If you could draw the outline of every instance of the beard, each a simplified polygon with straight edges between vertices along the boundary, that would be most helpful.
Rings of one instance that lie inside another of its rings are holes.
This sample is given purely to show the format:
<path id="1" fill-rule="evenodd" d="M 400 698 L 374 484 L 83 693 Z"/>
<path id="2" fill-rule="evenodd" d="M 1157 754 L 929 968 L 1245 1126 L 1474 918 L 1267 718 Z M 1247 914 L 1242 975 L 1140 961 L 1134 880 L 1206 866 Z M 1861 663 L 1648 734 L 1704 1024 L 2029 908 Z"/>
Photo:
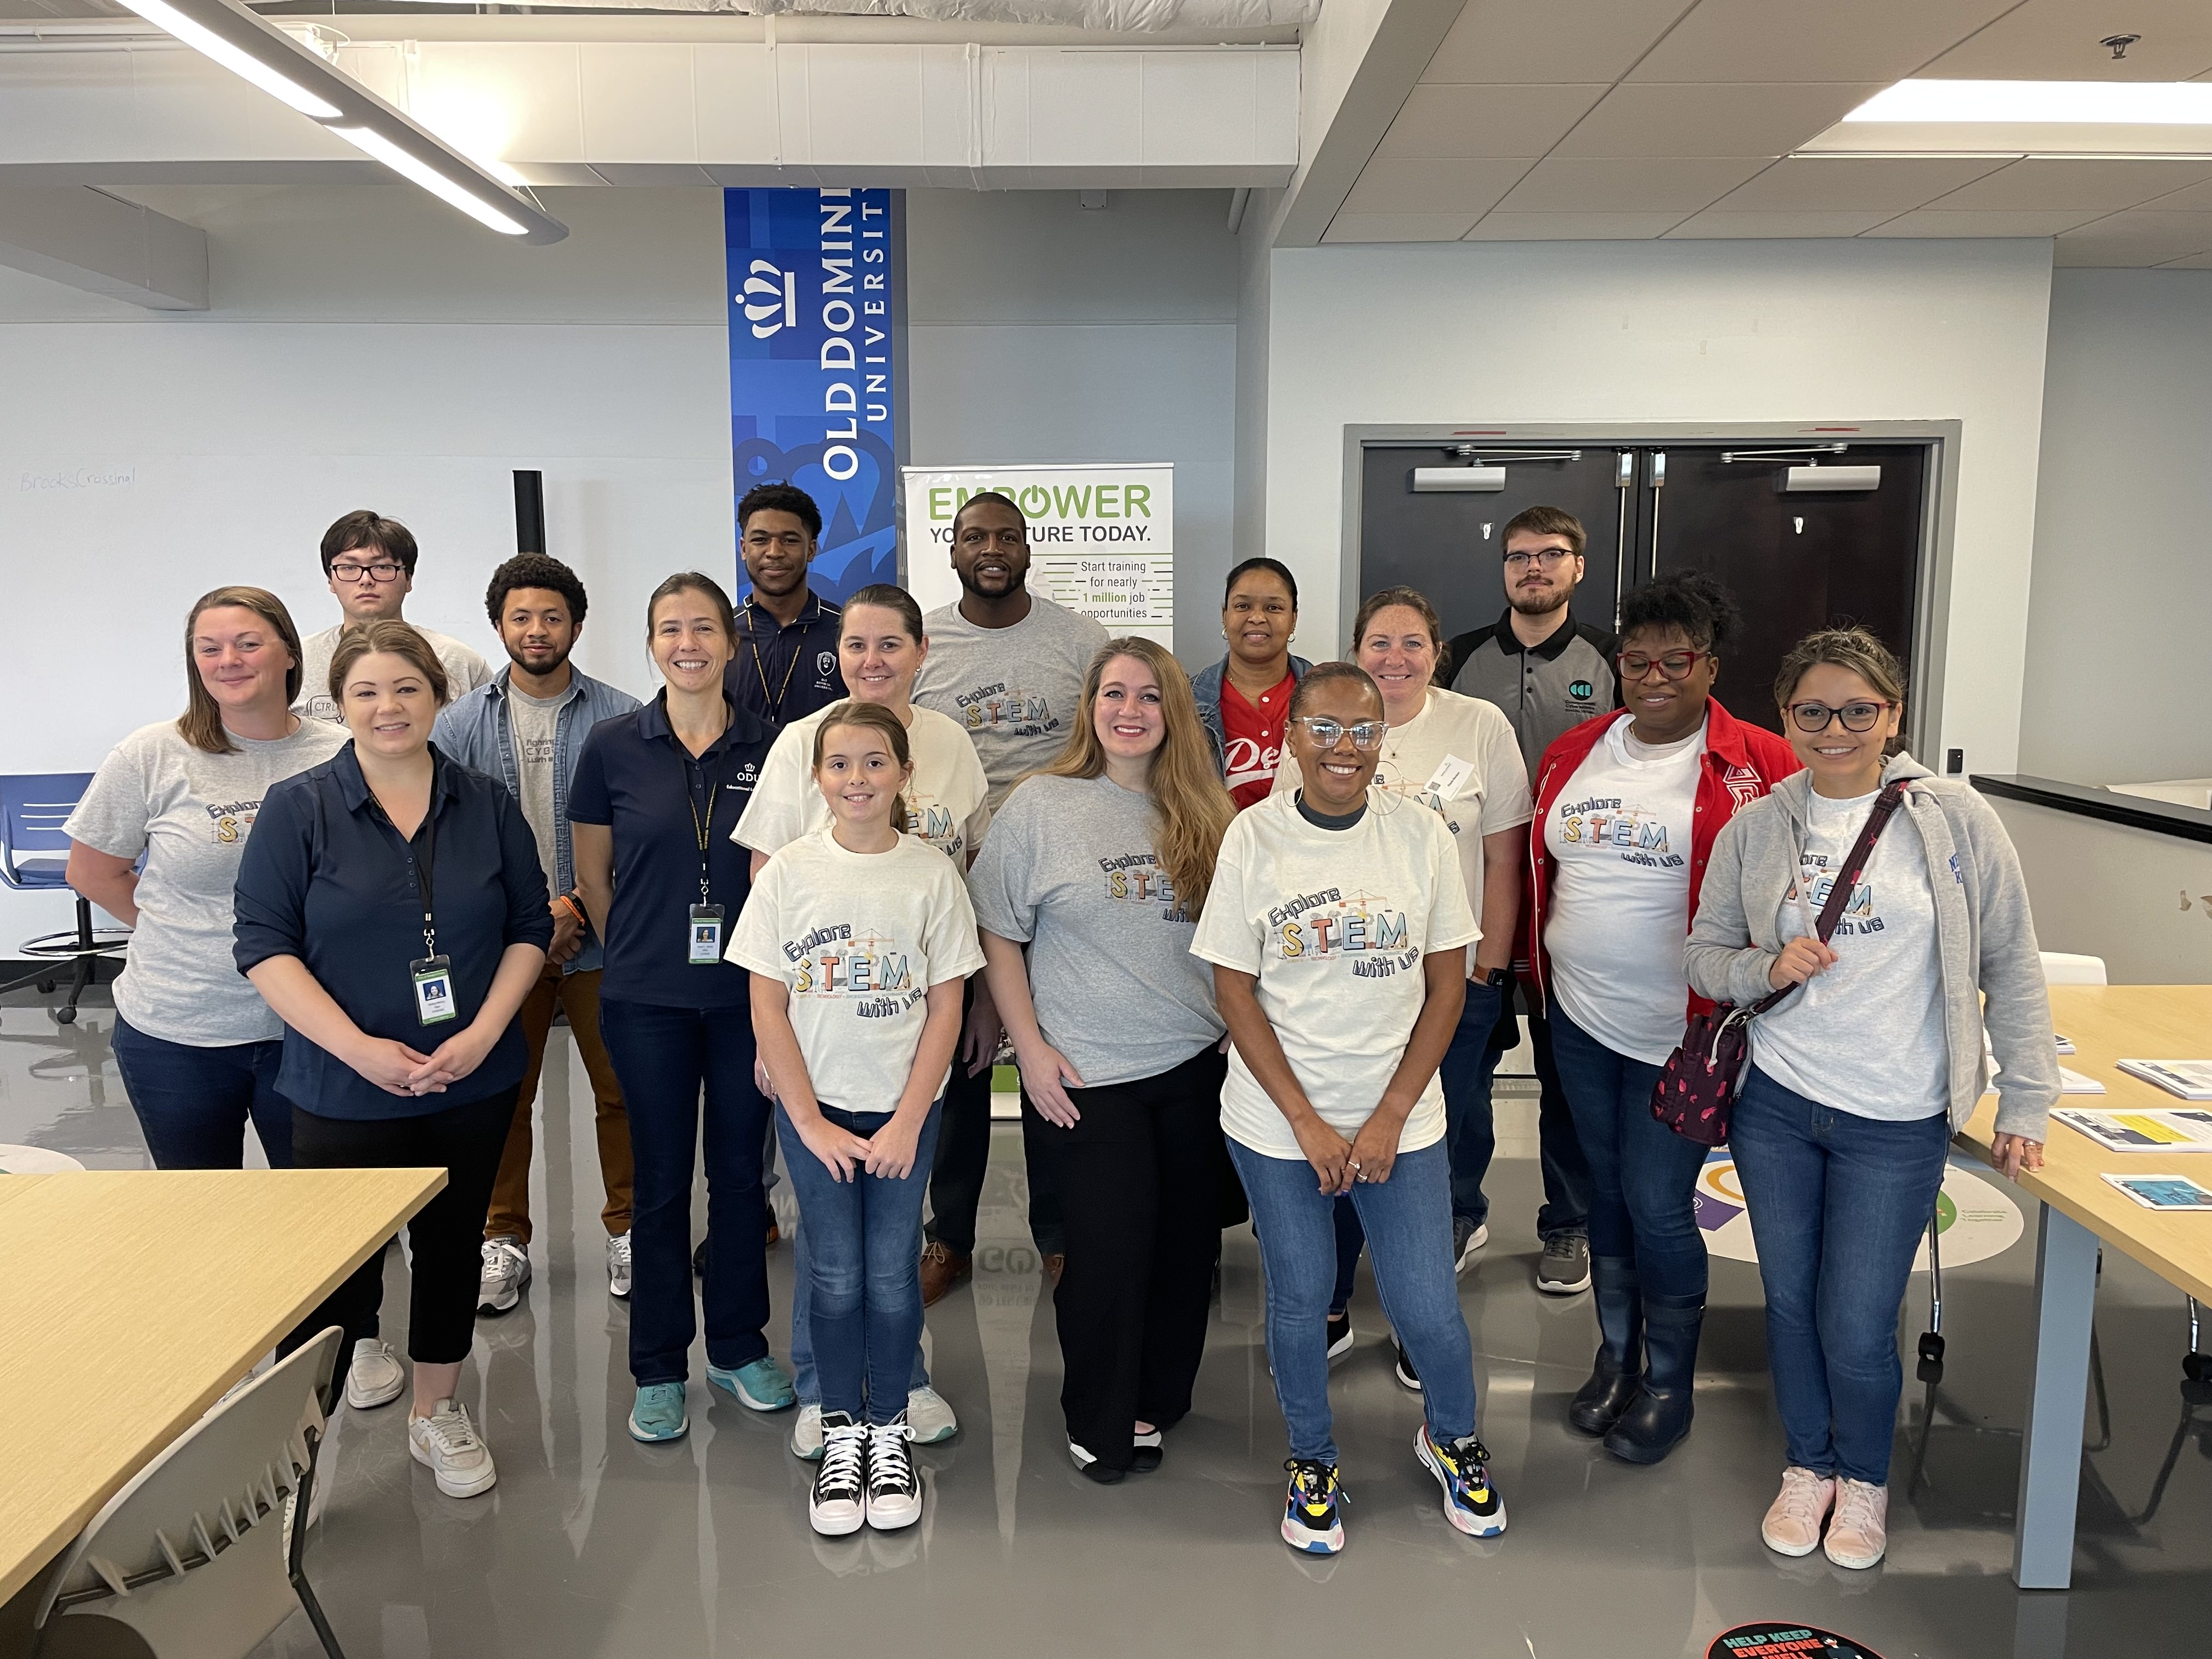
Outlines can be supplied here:
<path id="1" fill-rule="evenodd" d="M 533 662 L 511 646 L 505 647 L 512 663 L 527 673 L 541 676 L 551 672 L 568 661 L 574 646 L 562 647 L 540 661 Z"/>
<path id="2" fill-rule="evenodd" d="M 1549 590 L 1526 592 L 1517 588 L 1508 592 L 1510 607 L 1519 614 L 1534 617 L 1548 615 L 1566 606 L 1571 599 L 1571 586 L 1563 585 Z"/>

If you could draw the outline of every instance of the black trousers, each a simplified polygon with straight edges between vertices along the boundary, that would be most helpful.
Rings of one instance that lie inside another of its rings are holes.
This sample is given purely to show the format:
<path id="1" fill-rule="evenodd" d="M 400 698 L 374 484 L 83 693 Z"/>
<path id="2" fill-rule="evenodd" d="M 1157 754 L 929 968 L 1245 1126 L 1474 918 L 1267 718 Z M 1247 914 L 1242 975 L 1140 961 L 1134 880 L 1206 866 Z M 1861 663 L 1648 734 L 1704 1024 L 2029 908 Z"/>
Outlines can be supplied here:
<path id="1" fill-rule="evenodd" d="M 406 1225 L 412 1260 L 408 1338 L 408 1357 L 421 1364 L 453 1364 L 466 1359 L 471 1346 L 480 1273 L 483 1224 L 515 1109 L 518 1090 L 511 1087 L 488 1097 L 416 1116 L 370 1121 L 329 1119 L 294 1106 L 292 1125 L 295 1168 L 441 1168 L 447 1170 L 447 1185 Z M 280 1346 L 280 1358 L 333 1323 L 343 1328 L 346 1340 L 333 1379 L 333 1395 L 340 1395 L 354 1343 L 379 1335 L 386 1243 L 343 1282 Z"/>
<path id="2" fill-rule="evenodd" d="M 1070 1437 L 1110 1468 L 1130 1467 L 1133 1422 L 1141 1419 L 1164 1429 L 1187 1415 L 1205 1344 L 1213 1268 L 1220 1251 L 1222 1182 L 1234 1178 L 1218 1121 L 1226 1057 L 1212 1045 L 1167 1073 L 1126 1083 L 1068 1091 L 1081 1117 L 1066 1130 L 1039 1120 L 1028 1127 L 1030 1146 L 1049 1169 L 1066 1237 L 1066 1266 L 1055 1295 L 1056 1323 L 1064 1359 L 1062 1404 Z"/>
<path id="3" fill-rule="evenodd" d="M 930 1179 L 930 1215 L 925 1225 L 926 1236 L 966 1256 L 975 1250 L 978 1209 L 988 1172 L 991 1143 L 991 1066 L 972 1077 L 957 1051 L 943 1098 L 938 1142 Z M 1028 1218 L 1033 1239 L 1041 1255 L 1060 1254 L 1065 1248 L 1059 1210 L 1048 1173 L 1024 1146 L 1030 1200 Z M 973 981 L 963 994 L 963 1024 L 974 1001 Z"/>

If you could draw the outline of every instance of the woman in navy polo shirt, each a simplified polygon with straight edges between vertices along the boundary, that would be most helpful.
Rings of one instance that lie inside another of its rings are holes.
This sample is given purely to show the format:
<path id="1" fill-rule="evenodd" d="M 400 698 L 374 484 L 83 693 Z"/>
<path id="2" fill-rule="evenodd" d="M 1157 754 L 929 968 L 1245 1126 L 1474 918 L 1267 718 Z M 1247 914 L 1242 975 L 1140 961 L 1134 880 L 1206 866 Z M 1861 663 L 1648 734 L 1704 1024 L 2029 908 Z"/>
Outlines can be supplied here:
<path id="1" fill-rule="evenodd" d="M 447 1184 L 409 1224 L 412 1276 L 408 1345 L 415 1369 L 410 1450 L 451 1497 L 474 1497 L 495 1484 L 495 1463 L 455 1395 L 472 1338 L 482 1224 L 527 1056 L 515 1013 L 541 971 L 553 927 L 536 842 L 517 804 L 499 783 L 443 759 L 428 741 L 448 687 L 438 654 L 411 625 L 387 619 L 347 630 L 332 657 L 328 686 L 353 739 L 332 758 L 269 790 L 241 861 L 235 894 L 235 959 L 286 1026 L 277 1091 L 294 1103 L 292 1139 L 296 1168 L 444 1167 Z M 356 1408 L 384 1404 L 401 1393 L 404 1377 L 378 1337 L 385 1252 L 378 1251 L 285 1341 L 287 1351 L 332 1323 L 343 1328 L 353 1358 L 344 1394 Z"/>
<path id="2" fill-rule="evenodd" d="M 769 1352 L 763 1156 L 771 1103 L 757 1089 L 748 973 L 723 957 L 750 890 L 750 853 L 730 839 L 771 746 L 775 728 L 729 698 L 723 678 L 738 636 L 731 600 L 718 582 L 696 572 L 667 579 L 649 599 L 647 641 L 666 687 L 639 711 L 598 724 L 586 741 L 568 797 L 577 883 L 595 932 L 606 944 L 600 1027 L 628 1103 L 635 1171 L 629 1357 L 637 1392 L 629 1429 L 639 1441 L 676 1440 L 688 1431 L 684 1388 L 696 1330 L 689 1219 L 703 1084 L 709 1224 L 703 1287 L 708 1379 L 756 1411 L 781 1410 L 795 1402 L 789 1376 Z"/>

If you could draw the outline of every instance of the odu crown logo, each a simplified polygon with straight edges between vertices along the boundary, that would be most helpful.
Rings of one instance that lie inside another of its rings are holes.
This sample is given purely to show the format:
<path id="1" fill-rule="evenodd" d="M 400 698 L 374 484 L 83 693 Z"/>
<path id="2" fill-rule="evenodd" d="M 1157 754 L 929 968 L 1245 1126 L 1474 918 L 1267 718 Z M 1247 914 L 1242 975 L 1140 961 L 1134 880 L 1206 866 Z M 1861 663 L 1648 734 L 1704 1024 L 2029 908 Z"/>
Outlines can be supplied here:
<path id="1" fill-rule="evenodd" d="M 783 271 L 766 259 L 754 258 L 740 298 L 744 301 L 744 311 L 755 338 L 767 339 L 785 327 L 798 325 L 794 274 Z"/>

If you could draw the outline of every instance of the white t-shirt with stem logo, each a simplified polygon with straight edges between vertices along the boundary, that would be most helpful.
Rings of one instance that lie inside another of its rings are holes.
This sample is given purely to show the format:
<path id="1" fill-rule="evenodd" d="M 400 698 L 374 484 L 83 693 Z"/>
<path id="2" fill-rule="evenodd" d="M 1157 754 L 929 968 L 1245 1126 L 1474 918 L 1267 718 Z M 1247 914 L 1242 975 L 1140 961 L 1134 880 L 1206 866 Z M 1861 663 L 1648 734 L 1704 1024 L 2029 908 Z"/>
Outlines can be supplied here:
<path id="1" fill-rule="evenodd" d="M 1237 816 L 1224 839 L 1212 887 L 1191 949 L 1199 958 L 1257 977 L 1256 996 L 1307 1098 L 1321 1117 L 1349 1139 L 1373 1113 L 1401 1060 L 1426 996 L 1424 956 L 1473 945 L 1480 939 L 1453 838 L 1439 814 L 1380 791 L 1370 791 L 1368 811 L 1348 830 L 1328 830 L 1308 822 L 1289 795 L 1274 795 Z M 1222 1097 L 1222 1127 L 1230 1137 L 1264 1156 L 1303 1158 L 1288 1121 L 1233 1050 Z M 1441 1085 L 1432 1074 L 1403 1127 L 1398 1150 L 1413 1152 L 1443 1139 L 1446 1123 Z"/>
<path id="2" fill-rule="evenodd" d="M 973 744 L 964 732 L 948 717 L 917 705 L 907 731 L 915 773 L 904 793 L 910 816 L 907 830 L 956 861 L 956 868 L 964 869 L 989 823 L 988 787 Z M 798 837 L 830 824 L 832 816 L 812 772 L 816 732 L 836 704 L 792 722 L 776 737 L 749 803 L 731 838 L 754 851 L 773 854 Z"/>
<path id="3" fill-rule="evenodd" d="M 984 963 L 966 886 L 956 866 L 915 836 L 902 835 L 894 848 L 872 854 L 848 851 L 824 827 L 791 842 L 772 856 L 754 883 L 732 936 L 728 959 L 784 984 L 789 994 L 789 1016 L 817 1100 L 853 1113 L 893 1112 L 908 1081 L 926 1023 L 928 989 L 975 974 Z M 943 1091 L 946 1073 L 934 1080 L 933 1097 Z"/>

